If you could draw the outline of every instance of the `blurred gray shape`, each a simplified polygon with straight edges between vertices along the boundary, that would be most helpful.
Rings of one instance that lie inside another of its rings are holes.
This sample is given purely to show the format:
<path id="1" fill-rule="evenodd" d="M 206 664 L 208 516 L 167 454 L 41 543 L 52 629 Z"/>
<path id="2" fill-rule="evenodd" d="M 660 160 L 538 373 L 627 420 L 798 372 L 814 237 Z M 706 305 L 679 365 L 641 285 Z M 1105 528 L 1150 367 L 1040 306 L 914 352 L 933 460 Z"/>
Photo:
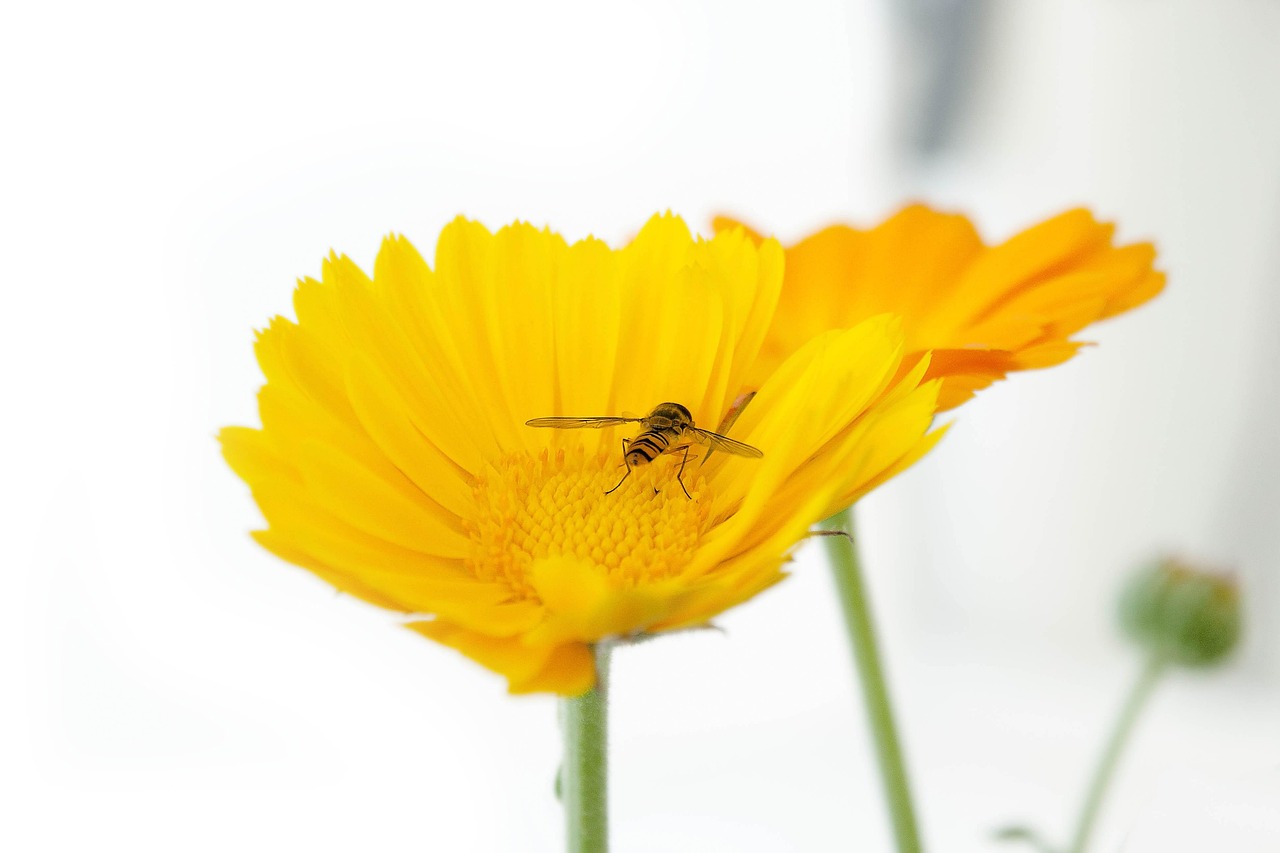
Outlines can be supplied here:
<path id="1" fill-rule="evenodd" d="M 900 105 L 898 125 L 904 147 L 915 159 L 926 160 L 947 149 L 952 143 L 974 80 L 988 0 L 888 0 L 900 38 L 901 51 L 896 60 L 895 102 Z"/>

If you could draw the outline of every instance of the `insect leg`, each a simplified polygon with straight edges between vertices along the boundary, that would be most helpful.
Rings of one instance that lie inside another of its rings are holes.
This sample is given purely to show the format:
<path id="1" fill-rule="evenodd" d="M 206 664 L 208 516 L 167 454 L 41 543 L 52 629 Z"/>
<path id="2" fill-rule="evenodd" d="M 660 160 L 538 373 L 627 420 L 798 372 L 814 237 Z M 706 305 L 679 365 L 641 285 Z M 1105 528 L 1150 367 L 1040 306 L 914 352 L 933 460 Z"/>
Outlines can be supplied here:
<path id="1" fill-rule="evenodd" d="M 624 453 L 624 465 L 626 465 L 626 472 L 621 480 L 612 488 L 606 491 L 605 494 L 607 495 L 612 493 L 618 489 L 631 473 L 632 470 L 627 459 L 626 453 L 627 445 L 627 439 L 622 439 L 622 445 Z"/>
<path id="2" fill-rule="evenodd" d="M 687 444 L 684 448 L 684 455 L 677 476 L 677 480 L 681 487 L 687 499 L 692 500 L 691 496 L 687 490 L 682 479 L 682 475 L 688 460 L 690 447 Z"/>

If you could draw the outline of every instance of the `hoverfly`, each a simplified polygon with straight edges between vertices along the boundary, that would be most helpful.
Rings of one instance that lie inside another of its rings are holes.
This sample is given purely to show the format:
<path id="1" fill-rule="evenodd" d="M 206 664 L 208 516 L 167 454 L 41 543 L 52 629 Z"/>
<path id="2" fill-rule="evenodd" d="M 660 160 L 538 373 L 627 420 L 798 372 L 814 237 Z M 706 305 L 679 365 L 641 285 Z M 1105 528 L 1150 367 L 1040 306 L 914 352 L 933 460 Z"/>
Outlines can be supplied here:
<path id="1" fill-rule="evenodd" d="M 653 462 L 658 456 L 683 450 L 683 457 L 676 479 L 687 498 L 692 499 L 681 478 L 688 460 L 691 442 L 707 445 L 712 449 L 750 458 L 763 458 L 761 450 L 718 433 L 696 427 L 688 409 L 679 403 L 666 402 L 658 405 L 646 417 L 553 417 L 532 419 L 526 422 L 526 426 L 567 429 L 602 428 L 631 423 L 642 424 L 641 432 L 632 439 L 622 439 L 623 459 L 627 469 L 619 483 L 604 493 L 610 494 L 618 489 L 631 473 L 633 467 Z"/>

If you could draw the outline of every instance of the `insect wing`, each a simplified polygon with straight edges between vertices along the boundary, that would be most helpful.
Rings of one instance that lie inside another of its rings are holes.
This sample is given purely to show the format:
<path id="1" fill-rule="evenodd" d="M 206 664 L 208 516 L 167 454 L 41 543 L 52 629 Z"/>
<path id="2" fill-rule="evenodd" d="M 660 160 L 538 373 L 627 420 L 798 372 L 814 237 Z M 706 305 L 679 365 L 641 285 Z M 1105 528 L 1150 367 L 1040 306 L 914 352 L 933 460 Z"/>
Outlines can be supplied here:
<path id="1" fill-rule="evenodd" d="M 715 433 L 723 435 L 728 432 L 754 398 L 758 392 L 756 391 L 751 391 L 740 398 L 725 416 L 717 428 Z"/>
<path id="2" fill-rule="evenodd" d="M 737 455 L 753 458 L 762 458 L 764 454 L 761 450 L 723 435 L 695 427 L 688 430 L 697 441 L 709 445 L 712 449 Z"/>
<path id="3" fill-rule="evenodd" d="M 717 427 L 716 434 L 727 433 L 756 395 L 758 391 L 752 391 L 738 399 Z M 714 447 L 704 454 L 699 464 L 700 466 L 705 464 L 714 452 Z"/>
<path id="4" fill-rule="evenodd" d="M 565 429 L 596 428 L 603 428 L 628 423 L 639 422 L 640 418 L 610 417 L 595 417 L 585 418 L 563 417 L 549 417 L 545 418 L 537 418 L 526 421 L 526 426 Z"/>

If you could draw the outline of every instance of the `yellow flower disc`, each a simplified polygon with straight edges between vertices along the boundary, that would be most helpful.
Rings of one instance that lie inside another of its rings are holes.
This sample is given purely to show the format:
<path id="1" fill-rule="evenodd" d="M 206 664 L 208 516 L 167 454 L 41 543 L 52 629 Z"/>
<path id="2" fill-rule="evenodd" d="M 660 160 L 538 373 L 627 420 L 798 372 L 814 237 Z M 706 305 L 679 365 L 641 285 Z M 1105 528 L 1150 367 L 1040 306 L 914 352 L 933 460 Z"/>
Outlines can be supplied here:
<path id="1" fill-rule="evenodd" d="M 780 580 L 789 553 L 810 527 L 919 458 L 940 436 L 929 432 L 938 383 L 922 382 L 928 358 L 904 367 L 901 323 L 890 315 L 814 336 L 779 363 L 732 428 L 730 436 L 764 451 L 760 460 L 714 452 L 699 443 L 633 467 L 624 482 L 623 440 L 636 437 L 638 425 L 569 430 L 529 428 L 530 418 L 642 415 L 668 400 L 687 406 L 697 426 L 714 431 L 745 389 L 777 306 L 783 275 L 781 246 L 735 233 L 695 240 L 680 218 L 657 215 L 621 250 L 592 239 L 570 244 L 552 232 L 517 223 L 494 233 L 460 218 L 443 230 L 430 266 L 403 237 L 385 240 L 370 278 L 346 257 L 330 256 L 321 280 L 303 279 L 295 295 L 296 322 L 276 317 L 258 338 L 257 355 L 267 380 L 259 395 L 262 428 L 229 427 L 220 434 L 225 457 L 250 487 L 268 525 L 253 535 L 263 546 L 354 596 L 410 615 L 408 626 L 505 675 L 513 692 L 582 693 L 594 684 L 591 643 L 700 625 Z"/>
<path id="2" fill-rule="evenodd" d="M 589 454 L 579 448 L 508 456 L 476 477 L 476 518 L 468 524 L 475 545 L 467 566 L 482 580 L 502 579 L 526 596 L 536 594 L 530 583 L 534 562 L 567 556 L 592 563 L 610 580 L 629 586 L 675 575 L 688 562 L 709 522 L 704 479 L 686 482 L 694 499 L 677 501 L 660 497 L 663 488 L 679 489 L 675 482 L 678 458 L 662 456 L 657 463 L 640 468 L 615 492 L 607 493 L 619 480 L 619 455 L 603 452 Z"/>

